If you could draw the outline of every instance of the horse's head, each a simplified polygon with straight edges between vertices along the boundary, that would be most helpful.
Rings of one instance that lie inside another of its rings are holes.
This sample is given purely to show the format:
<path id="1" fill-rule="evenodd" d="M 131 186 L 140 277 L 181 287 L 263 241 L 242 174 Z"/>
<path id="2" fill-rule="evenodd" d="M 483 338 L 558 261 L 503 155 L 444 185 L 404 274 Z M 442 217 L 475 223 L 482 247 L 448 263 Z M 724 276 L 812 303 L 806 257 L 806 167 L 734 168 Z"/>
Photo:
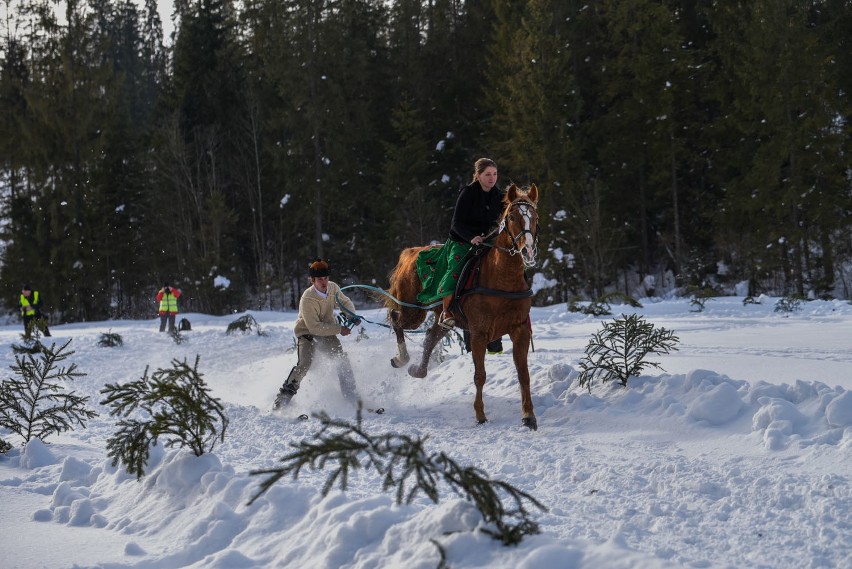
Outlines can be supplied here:
<path id="1" fill-rule="evenodd" d="M 505 233 L 511 244 L 507 249 L 511 255 L 520 254 L 525 266 L 530 267 L 535 266 L 537 251 L 538 217 L 537 213 L 538 189 L 535 184 L 525 188 L 519 188 L 514 183 L 509 186 L 503 199 L 505 207 L 499 228 L 499 233 Z"/>

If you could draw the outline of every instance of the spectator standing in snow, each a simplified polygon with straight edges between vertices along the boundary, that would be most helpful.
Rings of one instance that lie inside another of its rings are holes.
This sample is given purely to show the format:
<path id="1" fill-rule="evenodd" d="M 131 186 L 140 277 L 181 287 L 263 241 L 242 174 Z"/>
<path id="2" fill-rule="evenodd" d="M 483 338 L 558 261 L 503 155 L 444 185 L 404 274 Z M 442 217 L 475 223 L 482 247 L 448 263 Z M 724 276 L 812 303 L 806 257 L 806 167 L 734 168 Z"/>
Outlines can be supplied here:
<path id="1" fill-rule="evenodd" d="M 168 330 L 171 334 L 175 329 L 175 322 L 178 311 L 178 299 L 181 295 L 181 290 L 170 286 L 168 282 L 165 282 L 162 288 L 157 292 L 156 299 L 159 304 L 160 327 L 159 331 L 164 333 L 168 322 Z"/>
<path id="2" fill-rule="evenodd" d="M 26 337 L 31 335 L 33 327 L 38 328 L 46 338 L 51 336 L 47 325 L 47 321 L 41 312 L 41 300 L 39 292 L 33 290 L 29 284 L 23 284 L 19 304 Z"/>
<path id="3" fill-rule="evenodd" d="M 280 389 L 274 403 L 274 409 L 279 409 L 287 405 L 299 389 L 300 384 L 310 368 L 317 350 L 332 357 L 335 361 L 339 381 L 342 393 L 347 400 L 355 401 L 357 397 L 353 369 L 337 335 L 346 336 L 351 333 L 351 329 L 339 323 L 334 314 L 337 299 L 349 313 L 355 314 L 355 307 L 351 300 L 341 292 L 339 285 L 329 280 L 330 269 L 327 262 L 318 258 L 309 265 L 309 279 L 311 286 L 302 294 L 299 304 L 299 311 L 294 330 L 297 340 L 298 360 Z"/>

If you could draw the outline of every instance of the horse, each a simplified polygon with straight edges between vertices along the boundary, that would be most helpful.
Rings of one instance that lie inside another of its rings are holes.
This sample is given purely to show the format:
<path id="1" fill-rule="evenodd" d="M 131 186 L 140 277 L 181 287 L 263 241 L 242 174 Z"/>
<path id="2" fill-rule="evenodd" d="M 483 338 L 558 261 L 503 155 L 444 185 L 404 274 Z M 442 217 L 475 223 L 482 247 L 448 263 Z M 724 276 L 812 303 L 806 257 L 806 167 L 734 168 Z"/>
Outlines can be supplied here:
<path id="1" fill-rule="evenodd" d="M 524 276 L 524 269 L 535 265 L 538 222 L 537 207 L 539 191 L 535 184 L 522 188 L 511 183 L 503 198 L 503 210 L 498 228 L 485 237 L 490 238 L 496 233 L 493 243 L 484 247 L 478 270 L 478 284 L 473 290 L 457 293 L 451 308 L 458 327 L 469 331 L 476 390 L 474 405 L 475 416 L 479 424 L 487 422 L 482 395 L 486 380 L 485 361 L 486 345 L 508 333 L 513 344 L 513 357 L 521 393 L 522 425 L 537 431 L 537 424 L 530 392 L 530 379 L 527 359 L 532 336 L 530 319 L 531 291 Z M 434 322 L 426 332 L 420 364 L 411 364 L 407 371 L 412 377 L 421 378 L 426 377 L 429 360 L 434 347 L 447 331 L 438 324 L 441 305 L 426 307 L 415 300 L 422 287 L 415 263 L 420 252 L 435 246 L 408 247 L 401 252 L 396 266 L 389 275 L 390 284 L 385 302 L 391 327 L 396 335 L 397 355 L 390 360 L 393 367 L 402 367 L 410 361 L 404 331 L 416 329 L 424 322 L 429 311 L 435 314 Z"/>

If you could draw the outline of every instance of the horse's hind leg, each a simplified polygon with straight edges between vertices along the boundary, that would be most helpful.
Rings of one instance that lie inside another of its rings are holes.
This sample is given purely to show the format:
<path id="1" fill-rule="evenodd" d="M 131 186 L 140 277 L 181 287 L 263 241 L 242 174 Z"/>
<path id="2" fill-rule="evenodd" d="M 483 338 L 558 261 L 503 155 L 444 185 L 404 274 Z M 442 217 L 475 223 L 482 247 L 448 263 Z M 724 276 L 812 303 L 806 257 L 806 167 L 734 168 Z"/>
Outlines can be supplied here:
<path id="1" fill-rule="evenodd" d="M 445 334 L 446 330 L 440 326 L 437 314 L 433 324 L 426 333 L 423 346 L 422 358 L 420 364 L 414 364 L 408 367 L 408 372 L 412 377 L 421 378 L 427 376 L 428 367 L 428 363 L 432 353 L 437 343 Z"/>
<path id="2" fill-rule="evenodd" d="M 390 319 L 393 330 L 396 336 L 397 344 L 397 355 L 391 359 L 391 367 L 398 368 L 402 367 L 408 363 L 410 359 L 405 340 L 404 331 L 400 322 L 400 318 L 401 314 L 399 310 L 392 310 L 390 313 Z"/>

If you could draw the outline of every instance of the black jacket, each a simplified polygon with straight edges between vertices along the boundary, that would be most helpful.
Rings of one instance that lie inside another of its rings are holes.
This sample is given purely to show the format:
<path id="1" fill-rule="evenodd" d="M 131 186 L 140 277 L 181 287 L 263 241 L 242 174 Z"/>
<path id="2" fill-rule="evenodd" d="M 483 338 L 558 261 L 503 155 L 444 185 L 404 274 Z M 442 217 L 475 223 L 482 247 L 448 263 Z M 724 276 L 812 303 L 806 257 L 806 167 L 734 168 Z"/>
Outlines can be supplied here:
<path id="1" fill-rule="evenodd" d="M 475 181 L 462 189 L 457 200 L 450 229 L 450 238 L 460 242 L 469 243 L 475 235 L 484 235 L 497 224 L 502 213 L 501 201 L 503 197 L 503 193 L 496 185 L 488 192 L 483 191 L 479 182 Z"/>

